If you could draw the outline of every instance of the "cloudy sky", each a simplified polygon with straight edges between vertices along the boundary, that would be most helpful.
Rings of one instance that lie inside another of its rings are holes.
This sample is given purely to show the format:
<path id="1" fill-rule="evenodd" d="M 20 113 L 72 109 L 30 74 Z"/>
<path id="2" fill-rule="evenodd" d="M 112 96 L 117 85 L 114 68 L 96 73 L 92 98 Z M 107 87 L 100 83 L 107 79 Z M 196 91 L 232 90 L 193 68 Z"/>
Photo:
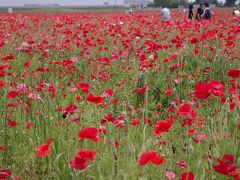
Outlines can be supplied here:
<path id="1" fill-rule="evenodd" d="M 115 0 L 0 0 L 0 6 L 23 6 L 25 4 L 52 4 L 69 5 L 103 5 L 104 2 L 108 2 L 111 5 L 115 5 Z M 123 1 L 125 0 L 116 0 L 116 4 L 123 4 Z"/>

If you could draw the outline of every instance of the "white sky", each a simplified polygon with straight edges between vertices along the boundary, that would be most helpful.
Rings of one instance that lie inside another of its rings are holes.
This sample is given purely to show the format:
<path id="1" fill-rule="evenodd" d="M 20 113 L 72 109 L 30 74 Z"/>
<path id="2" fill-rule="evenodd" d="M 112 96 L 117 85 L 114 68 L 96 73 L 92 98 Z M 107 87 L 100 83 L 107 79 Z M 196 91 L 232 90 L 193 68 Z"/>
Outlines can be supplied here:
<path id="1" fill-rule="evenodd" d="M 0 6 L 23 6 L 25 4 L 52 4 L 69 5 L 103 5 L 104 2 L 108 2 L 111 5 L 115 5 L 115 1 L 117 5 L 122 4 L 124 0 L 4 0 L 0 0 Z"/>

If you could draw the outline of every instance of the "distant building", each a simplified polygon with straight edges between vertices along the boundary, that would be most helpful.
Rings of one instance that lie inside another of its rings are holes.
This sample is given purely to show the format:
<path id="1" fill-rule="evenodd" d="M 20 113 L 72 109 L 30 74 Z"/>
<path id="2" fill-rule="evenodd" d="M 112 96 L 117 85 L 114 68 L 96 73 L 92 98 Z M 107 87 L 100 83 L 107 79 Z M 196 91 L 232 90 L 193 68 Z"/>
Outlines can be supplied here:
<path id="1" fill-rule="evenodd" d="M 126 7 L 135 6 L 146 6 L 151 3 L 153 3 L 153 0 L 124 0 L 124 4 Z"/>

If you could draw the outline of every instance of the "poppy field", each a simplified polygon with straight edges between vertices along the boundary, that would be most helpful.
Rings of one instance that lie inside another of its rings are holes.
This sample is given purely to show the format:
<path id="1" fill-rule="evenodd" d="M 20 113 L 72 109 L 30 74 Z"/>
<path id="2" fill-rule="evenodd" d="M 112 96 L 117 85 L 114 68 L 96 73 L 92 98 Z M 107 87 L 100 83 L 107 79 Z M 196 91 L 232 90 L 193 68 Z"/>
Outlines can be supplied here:
<path id="1" fill-rule="evenodd" d="M 135 12 L 131 14 L 109 12 L 39 13 L 0 13 L 0 154 L 0 179 L 142 179 L 158 179 L 203 180 L 240 179 L 240 79 L 240 18 L 234 18 L 229 9 L 220 9 L 215 11 L 213 20 L 209 21 L 186 20 L 186 12 L 172 11 L 172 19 L 170 23 L 161 22 L 158 11 Z"/>

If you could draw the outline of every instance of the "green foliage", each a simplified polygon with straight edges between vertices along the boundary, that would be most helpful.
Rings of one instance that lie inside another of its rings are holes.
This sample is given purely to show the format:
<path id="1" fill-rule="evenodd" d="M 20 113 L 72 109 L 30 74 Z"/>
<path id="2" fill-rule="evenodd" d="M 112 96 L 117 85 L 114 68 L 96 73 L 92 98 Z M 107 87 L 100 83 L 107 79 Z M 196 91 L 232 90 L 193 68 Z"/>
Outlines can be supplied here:
<path id="1" fill-rule="evenodd" d="M 225 3 L 225 5 L 235 5 L 236 0 L 226 0 Z"/>
<path id="2" fill-rule="evenodd" d="M 164 5 L 171 8 L 178 7 L 178 5 L 182 5 L 186 4 L 186 1 L 184 0 L 174 1 L 176 0 L 154 0 L 154 4 L 156 7 L 160 7 L 160 6 Z"/>

